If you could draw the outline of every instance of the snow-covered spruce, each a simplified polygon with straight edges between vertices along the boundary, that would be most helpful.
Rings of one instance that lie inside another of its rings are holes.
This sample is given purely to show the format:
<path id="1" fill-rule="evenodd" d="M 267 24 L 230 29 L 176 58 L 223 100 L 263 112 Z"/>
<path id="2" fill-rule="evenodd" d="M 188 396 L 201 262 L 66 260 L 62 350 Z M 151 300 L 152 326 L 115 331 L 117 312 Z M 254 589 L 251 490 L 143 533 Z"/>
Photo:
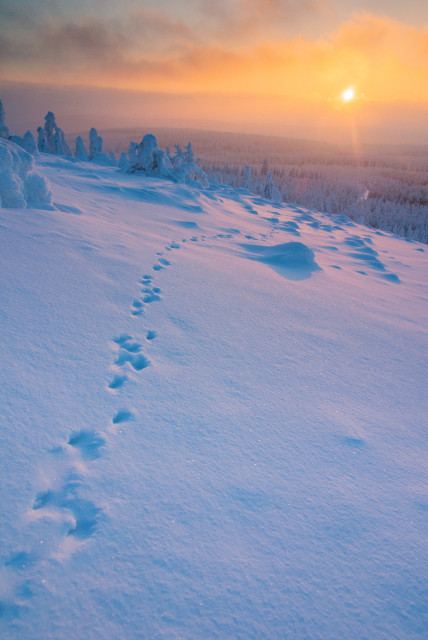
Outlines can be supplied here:
<path id="1" fill-rule="evenodd" d="M 76 137 L 75 150 L 75 155 L 76 159 L 86 161 L 90 160 L 89 159 L 83 140 L 81 136 Z"/>
<path id="2" fill-rule="evenodd" d="M 153 176 L 165 178 L 180 182 L 194 182 L 206 188 L 209 183 L 207 177 L 203 170 L 193 161 L 194 157 L 193 151 L 190 142 L 187 146 L 185 154 L 181 149 L 179 145 L 175 145 L 176 151 L 176 155 L 171 158 L 169 150 L 165 151 L 159 149 L 156 137 L 152 134 L 146 134 L 140 143 L 130 142 L 126 164 L 123 155 L 120 161 L 120 165 L 126 172 L 133 173 L 140 172 L 149 176 Z"/>
<path id="3" fill-rule="evenodd" d="M 95 128 L 91 128 L 89 134 L 89 151 L 88 155 L 90 160 L 100 164 L 105 164 L 116 165 L 117 163 L 116 158 L 103 152 L 103 138 L 99 136 L 97 131 Z"/>
<path id="4" fill-rule="evenodd" d="M 264 186 L 263 194 L 264 198 L 280 203 L 282 200 L 281 192 L 279 190 L 274 184 L 272 171 L 269 171 L 267 174 L 265 188 Z"/>
<path id="5" fill-rule="evenodd" d="M 9 139 L 10 137 L 10 133 L 8 128 L 5 123 L 5 111 L 1 99 L 0 102 L 0 138 Z"/>
<path id="6" fill-rule="evenodd" d="M 45 117 L 45 123 L 44 127 L 39 126 L 37 130 L 38 136 L 37 147 L 40 152 L 71 157 L 72 155 L 71 151 L 66 141 L 64 132 L 57 126 L 53 112 L 49 111 Z"/>
<path id="7" fill-rule="evenodd" d="M 36 139 L 29 129 L 22 137 L 15 135 L 11 136 L 10 140 L 14 143 L 21 147 L 26 151 L 32 155 L 38 155 L 39 151 L 38 151 Z"/>
<path id="8" fill-rule="evenodd" d="M 52 204 L 52 195 L 50 190 L 48 181 L 41 175 L 34 170 L 34 161 L 32 156 L 14 142 L 5 140 L 0 137 L 0 206 L 8 208 L 19 208 L 49 206 Z"/>

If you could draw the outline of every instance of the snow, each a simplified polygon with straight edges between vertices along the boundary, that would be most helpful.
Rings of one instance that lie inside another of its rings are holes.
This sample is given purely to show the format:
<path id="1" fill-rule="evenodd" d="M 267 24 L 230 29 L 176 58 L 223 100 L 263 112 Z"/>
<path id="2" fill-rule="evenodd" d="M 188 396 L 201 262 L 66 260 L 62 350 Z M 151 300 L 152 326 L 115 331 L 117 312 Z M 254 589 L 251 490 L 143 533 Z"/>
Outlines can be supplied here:
<path id="1" fill-rule="evenodd" d="M 0 138 L 0 207 L 7 207 L 24 208 L 30 205 L 36 207 L 43 206 L 49 206 L 52 201 L 52 195 L 49 189 L 49 185 L 47 181 L 44 177 L 34 170 L 34 162 L 32 157 L 29 153 L 13 142 L 4 140 Z"/>
<path id="2" fill-rule="evenodd" d="M 273 204 L 243 191 L 216 186 L 203 190 L 163 179 L 119 172 L 117 168 L 42 153 L 35 160 L 38 172 L 50 181 L 55 210 L 0 208 L 2 303 L 1 493 L 0 630 L 5 639 L 132 638 L 329 638 L 415 639 L 424 637 L 427 628 L 426 599 L 427 538 L 425 361 L 427 260 L 425 246 L 357 225 L 344 216 L 328 216 L 297 207 Z"/>
<path id="3" fill-rule="evenodd" d="M 268 245 L 242 244 L 241 246 L 248 251 L 250 257 L 265 263 L 269 265 L 286 278 L 293 280 L 299 280 L 309 278 L 314 270 L 318 270 L 319 266 L 315 262 L 313 250 L 301 242 L 289 242 L 277 245 Z"/>
<path id="4" fill-rule="evenodd" d="M 38 149 L 36 140 L 34 136 L 31 131 L 27 131 L 23 137 L 17 136 L 11 136 L 10 140 L 14 143 L 21 147 L 31 155 L 38 155 Z"/>

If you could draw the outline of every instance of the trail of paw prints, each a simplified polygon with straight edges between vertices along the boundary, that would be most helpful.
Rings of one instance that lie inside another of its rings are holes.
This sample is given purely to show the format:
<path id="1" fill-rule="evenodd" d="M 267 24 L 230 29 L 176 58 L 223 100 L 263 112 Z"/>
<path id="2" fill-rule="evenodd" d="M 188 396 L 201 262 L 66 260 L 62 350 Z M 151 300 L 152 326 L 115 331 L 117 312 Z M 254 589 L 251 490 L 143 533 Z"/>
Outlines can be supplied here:
<path id="1" fill-rule="evenodd" d="M 140 297 L 133 300 L 131 307 L 131 314 L 135 316 L 140 316 L 144 314 L 147 305 L 161 300 L 161 289 L 153 284 L 153 276 L 147 275 L 143 275 L 138 284 L 143 285 L 140 291 Z M 161 258 L 159 260 L 163 260 L 164 267 L 171 263 L 165 259 Z M 159 265 L 159 269 L 162 268 L 161 264 L 155 264 L 153 268 Z"/>
<path id="2" fill-rule="evenodd" d="M 157 252 L 158 260 L 157 258 L 157 263 L 155 263 L 152 267 L 154 271 L 159 271 L 167 267 L 171 264 L 169 260 L 163 257 L 163 252 Z"/>
<path id="3" fill-rule="evenodd" d="M 104 516 L 103 508 L 88 496 L 89 485 L 88 480 L 89 466 L 102 456 L 106 442 L 102 433 L 90 429 L 72 430 L 64 443 L 47 452 L 47 461 L 42 475 L 46 478 L 39 490 L 35 494 L 27 514 L 31 531 L 26 537 L 26 548 L 16 549 L 3 558 L 0 569 L 6 573 L 5 583 L 10 586 L 8 595 L 0 604 L 0 617 L 7 621 L 17 619 L 26 607 L 34 592 L 42 587 L 34 575 L 35 568 L 44 562 L 61 560 L 71 556 L 89 539 L 95 534 Z"/>
<path id="4" fill-rule="evenodd" d="M 42 475 L 47 479 L 35 494 L 28 513 L 31 526 L 37 531 L 37 535 L 27 536 L 28 544 L 26 548 L 16 549 L 1 559 L 0 570 L 7 573 L 5 583 L 10 585 L 8 594 L 0 603 L 0 619 L 11 620 L 18 618 L 26 607 L 35 589 L 41 586 L 32 578 L 34 567 L 47 560 L 60 560 L 73 554 L 87 541 L 95 535 L 104 517 L 103 509 L 90 496 L 88 476 L 92 467 L 103 455 L 107 442 L 107 435 L 93 429 L 71 430 L 65 441 L 48 452 Z M 111 379 L 107 384 L 108 391 L 117 395 L 128 380 L 148 367 L 150 362 L 143 352 L 144 344 L 128 334 L 121 334 L 112 340 L 116 352 Z M 144 275 L 139 282 L 141 286 L 141 296 L 133 300 L 131 314 L 142 315 L 147 305 L 161 300 L 161 289 L 154 284 L 152 275 Z M 134 413 L 127 407 L 120 407 L 113 414 L 106 432 L 122 431 L 124 425 L 134 419 Z M 171 264 L 160 252 L 155 267 L 162 269 Z M 158 336 L 155 330 L 146 330 L 144 343 L 149 344 Z M 180 246 L 172 242 L 170 251 Z"/>

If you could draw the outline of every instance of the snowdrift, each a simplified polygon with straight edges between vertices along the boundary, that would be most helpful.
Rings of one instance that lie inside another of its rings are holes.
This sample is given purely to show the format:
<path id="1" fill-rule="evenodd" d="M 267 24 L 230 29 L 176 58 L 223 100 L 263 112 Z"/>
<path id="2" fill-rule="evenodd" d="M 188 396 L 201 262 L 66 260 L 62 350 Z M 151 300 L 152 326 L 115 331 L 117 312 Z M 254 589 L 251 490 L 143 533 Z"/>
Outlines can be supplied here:
<path id="1" fill-rule="evenodd" d="M 310 277 L 312 272 L 320 269 L 315 260 L 315 255 L 312 249 L 300 242 L 290 242 L 272 246 L 245 244 L 240 245 L 249 252 L 251 258 L 260 262 L 267 264 L 283 276 L 292 280 L 301 280 Z"/>

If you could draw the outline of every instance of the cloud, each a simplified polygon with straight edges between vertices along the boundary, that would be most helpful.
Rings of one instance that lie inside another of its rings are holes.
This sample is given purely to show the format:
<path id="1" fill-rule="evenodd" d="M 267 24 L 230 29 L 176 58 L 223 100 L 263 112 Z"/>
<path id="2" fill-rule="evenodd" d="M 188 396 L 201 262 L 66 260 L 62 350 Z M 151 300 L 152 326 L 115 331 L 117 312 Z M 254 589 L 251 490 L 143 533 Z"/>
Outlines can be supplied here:
<path id="1" fill-rule="evenodd" d="M 184 92 L 239 93 L 282 96 L 291 101 L 333 102 L 346 86 L 355 85 L 360 102 L 375 100 L 390 101 L 395 100 L 428 101 L 428 27 L 415 28 L 386 17 L 365 13 L 354 15 L 327 36 L 310 39 L 306 37 L 278 38 L 275 29 L 292 16 L 294 20 L 312 9 L 322 12 L 329 8 L 322 0 L 236 0 L 209 2 L 203 0 L 195 17 L 196 23 L 203 15 L 207 23 L 205 30 L 160 11 L 146 8 L 122 13 L 118 19 L 94 16 L 72 20 L 52 16 L 37 27 L 26 31 L 20 40 L 14 33 L 0 35 L 0 57 L 3 62 L 2 77 L 11 80 L 88 84 L 154 91 Z"/>
<path id="2" fill-rule="evenodd" d="M 330 0 L 218 0 L 214 3 L 206 0 L 201 0 L 199 5 L 204 21 L 199 23 L 198 27 L 202 28 L 218 43 L 229 42 L 233 48 L 234 43 L 251 42 L 259 42 L 267 38 L 276 40 L 297 31 L 308 24 L 317 24 L 321 17 L 330 15 L 334 12 Z"/>

